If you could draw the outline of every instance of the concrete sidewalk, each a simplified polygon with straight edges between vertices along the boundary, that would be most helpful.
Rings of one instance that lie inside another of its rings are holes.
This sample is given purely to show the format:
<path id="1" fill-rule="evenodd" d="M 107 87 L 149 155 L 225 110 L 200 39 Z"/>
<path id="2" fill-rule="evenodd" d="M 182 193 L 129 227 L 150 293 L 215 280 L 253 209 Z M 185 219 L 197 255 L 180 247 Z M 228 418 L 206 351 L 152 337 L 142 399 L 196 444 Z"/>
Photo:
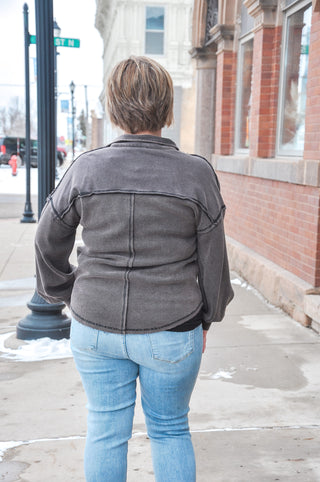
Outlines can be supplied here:
<path id="1" fill-rule="evenodd" d="M 198 482 L 239 482 L 286 481 L 313 482 L 320 481 L 320 453 L 319 448 L 320 420 L 320 338 L 316 333 L 299 325 L 285 314 L 269 305 L 233 273 L 235 299 L 229 307 L 225 320 L 210 329 L 207 350 L 204 356 L 200 374 L 191 403 L 190 422 L 197 460 Z M 0 319 L 0 389 L 1 411 L 0 448 L 2 459 L 0 466 L 0 480 L 8 482 L 56 482 L 84 481 L 82 462 L 86 424 L 85 398 L 79 377 L 71 357 L 41 361 L 18 361 L 19 347 L 30 346 L 15 339 L 15 326 L 29 311 L 25 304 L 32 298 L 34 286 L 33 240 L 36 226 L 20 224 L 16 207 L 11 218 L 9 205 L 4 219 L 0 219 L 1 246 L 0 259 L 1 314 Z M 129 445 L 128 482 L 154 481 L 149 445 L 138 395 L 133 437 Z"/>

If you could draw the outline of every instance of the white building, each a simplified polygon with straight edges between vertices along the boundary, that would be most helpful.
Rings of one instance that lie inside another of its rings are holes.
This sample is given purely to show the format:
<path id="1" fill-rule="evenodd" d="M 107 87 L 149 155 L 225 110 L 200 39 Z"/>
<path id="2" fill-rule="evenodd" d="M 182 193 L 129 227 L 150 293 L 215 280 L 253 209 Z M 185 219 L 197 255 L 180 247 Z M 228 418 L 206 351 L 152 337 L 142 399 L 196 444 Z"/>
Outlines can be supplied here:
<path id="1" fill-rule="evenodd" d="M 114 65 L 123 59 L 132 55 L 145 55 L 153 58 L 163 65 L 170 73 L 174 82 L 175 100 L 174 108 L 175 120 L 174 125 L 168 129 L 163 129 L 163 135 L 171 138 L 184 150 L 193 152 L 194 134 L 194 119 L 193 108 L 194 104 L 193 85 L 193 71 L 190 54 L 191 44 L 192 0 L 160 0 L 156 1 L 148 0 L 96 0 L 97 5 L 96 18 L 96 27 L 102 36 L 104 45 L 103 58 L 104 65 L 103 90 L 101 97 L 102 104 L 104 104 L 104 92 L 107 79 Z M 108 141 L 116 135 L 107 118 L 106 120 L 105 133 L 105 141 Z"/>

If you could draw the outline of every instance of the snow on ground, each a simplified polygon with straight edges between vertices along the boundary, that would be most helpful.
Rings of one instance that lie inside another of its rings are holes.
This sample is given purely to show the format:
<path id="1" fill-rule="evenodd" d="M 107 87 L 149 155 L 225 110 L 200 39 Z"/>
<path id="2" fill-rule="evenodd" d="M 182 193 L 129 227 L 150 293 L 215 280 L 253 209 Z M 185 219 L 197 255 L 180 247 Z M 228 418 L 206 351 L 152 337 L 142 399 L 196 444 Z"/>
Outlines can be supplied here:
<path id="1" fill-rule="evenodd" d="M 0 170 L 0 194 L 26 194 L 26 170 L 24 167 L 18 168 L 18 172 L 17 176 L 12 176 L 11 171 L 11 166 L 1 165 Z M 30 171 L 30 189 L 31 195 L 36 195 L 38 191 L 38 169 L 32 168 Z"/>
<path id="2" fill-rule="evenodd" d="M 72 357 L 72 353 L 70 347 L 70 340 L 65 339 L 59 340 L 54 340 L 46 337 L 36 340 L 26 340 L 23 345 L 19 346 L 17 349 L 7 348 L 4 343 L 12 336 L 16 334 L 13 332 L 0 335 L 0 357 L 20 362 L 33 362 L 38 361 L 59 359 Z"/>
<path id="3" fill-rule="evenodd" d="M 86 438 L 82 436 L 68 436 L 70 437 L 66 437 L 52 438 L 51 439 L 47 438 L 31 440 L 23 441 L 14 441 L 0 442 L 0 462 L 2 461 L 6 451 L 19 446 L 24 445 L 28 445 L 37 443 L 42 442 L 63 441 L 74 440 L 80 440 Z"/>
<path id="4" fill-rule="evenodd" d="M 16 176 L 12 176 L 11 171 L 12 173 L 11 167 L 7 165 L 0 165 L 0 194 L 26 194 L 26 171 L 25 166 L 18 168 Z M 38 191 L 38 168 L 30 168 L 30 187 L 31 195 L 37 195 Z M 62 166 L 58 168 L 58 174 L 59 180 L 72 161 L 69 153 L 67 158 Z M 81 153 L 77 151 L 77 156 Z"/>
<path id="5" fill-rule="evenodd" d="M 16 279 L 12 280 L 8 280 L 0 281 L 0 290 L 5 290 L 3 291 L 12 290 L 34 290 L 36 286 L 36 279 L 34 275 L 33 277 Z"/>

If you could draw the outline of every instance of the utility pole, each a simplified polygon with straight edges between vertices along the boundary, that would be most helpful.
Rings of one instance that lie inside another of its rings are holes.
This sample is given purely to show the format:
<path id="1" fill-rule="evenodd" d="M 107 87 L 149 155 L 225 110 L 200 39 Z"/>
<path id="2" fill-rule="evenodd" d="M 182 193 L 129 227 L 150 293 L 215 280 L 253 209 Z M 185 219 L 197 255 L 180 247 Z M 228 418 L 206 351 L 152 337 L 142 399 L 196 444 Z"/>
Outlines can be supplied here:
<path id="1" fill-rule="evenodd" d="M 75 116 L 74 97 L 75 85 L 73 81 L 72 80 L 70 84 L 71 100 L 72 120 L 72 160 L 74 160 L 75 156 L 75 131 L 74 126 Z"/>
<path id="2" fill-rule="evenodd" d="M 25 58 L 25 82 L 26 124 L 26 138 L 25 142 L 26 150 L 25 158 L 26 172 L 26 196 L 25 207 L 21 223 L 34 223 L 36 222 L 32 208 L 30 190 L 30 168 L 31 170 L 30 161 L 30 85 L 29 62 L 29 51 L 30 39 L 28 21 L 28 6 L 25 2 L 23 9 L 24 21 L 24 36 Z"/>
<path id="3" fill-rule="evenodd" d="M 35 0 L 36 13 L 37 57 L 37 85 L 38 117 L 38 213 L 39 217 L 49 195 L 55 186 L 55 163 L 56 149 L 55 116 L 54 75 L 54 65 L 53 8 L 53 0 Z M 16 331 L 17 339 L 36 339 L 44 337 L 49 337 L 55 339 L 69 338 L 71 321 L 61 310 L 65 307 L 64 303 L 48 304 L 36 291 L 27 306 L 33 311 L 18 323 Z"/>

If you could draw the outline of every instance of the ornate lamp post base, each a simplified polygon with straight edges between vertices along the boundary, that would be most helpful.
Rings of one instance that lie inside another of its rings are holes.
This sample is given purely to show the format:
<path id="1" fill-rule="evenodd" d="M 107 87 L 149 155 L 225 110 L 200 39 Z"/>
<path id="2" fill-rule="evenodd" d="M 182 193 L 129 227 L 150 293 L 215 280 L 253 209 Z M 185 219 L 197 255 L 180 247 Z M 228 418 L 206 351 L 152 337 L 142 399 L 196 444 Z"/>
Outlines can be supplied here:
<path id="1" fill-rule="evenodd" d="M 26 203 L 25 208 L 23 215 L 23 216 L 20 221 L 22 223 L 36 223 L 36 219 L 34 218 L 34 214 L 32 210 L 31 203 L 30 204 Z"/>
<path id="2" fill-rule="evenodd" d="M 31 300 L 27 305 L 32 313 L 28 315 L 19 322 L 16 329 L 16 335 L 18 339 L 23 340 L 40 339 L 38 338 L 47 337 L 57 340 L 70 337 L 70 328 L 71 320 L 64 314 L 62 314 L 62 310 L 65 306 L 65 303 L 48 304 L 36 291 Z"/>

